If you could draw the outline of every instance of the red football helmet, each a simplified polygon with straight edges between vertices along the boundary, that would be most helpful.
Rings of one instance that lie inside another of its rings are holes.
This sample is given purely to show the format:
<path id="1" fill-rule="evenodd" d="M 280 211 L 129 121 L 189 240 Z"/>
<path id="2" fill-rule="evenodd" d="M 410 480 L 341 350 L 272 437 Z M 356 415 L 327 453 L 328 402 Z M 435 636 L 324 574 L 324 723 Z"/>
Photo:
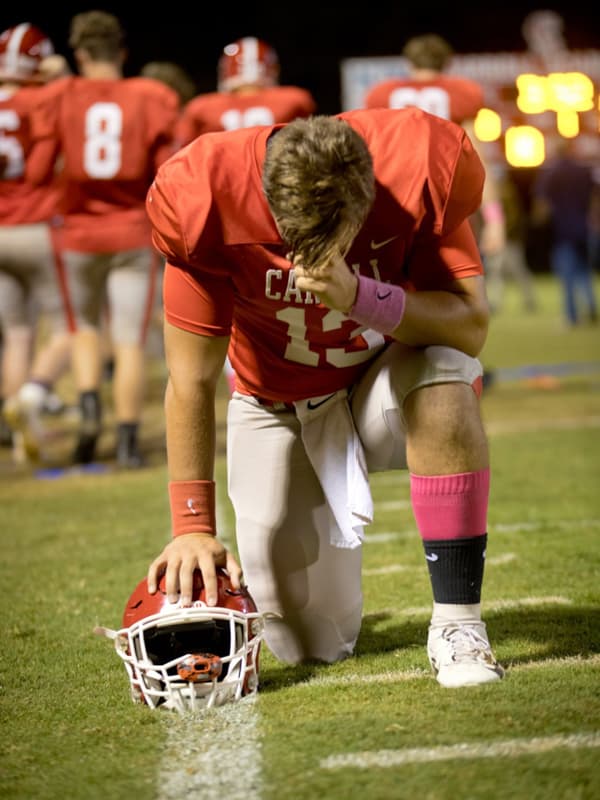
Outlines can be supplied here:
<path id="1" fill-rule="evenodd" d="M 39 29 L 29 23 L 22 23 L 4 31 L 0 36 L 0 80 L 12 80 L 22 82 L 36 81 L 38 68 L 42 60 L 47 56 L 54 54 L 54 48 L 49 38 Z"/>
<path id="2" fill-rule="evenodd" d="M 133 701 L 144 703 L 153 708 L 161 706 L 182 712 L 220 705 L 254 693 L 258 687 L 258 660 L 263 631 L 263 621 L 247 589 L 234 590 L 226 571 L 217 569 L 218 605 L 210 608 L 205 603 L 204 586 L 200 571 L 195 574 L 191 607 L 183 607 L 167 602 L 163 576 L 155 595 L 148 594 L 146 578 L 138 584 L 125 606 L 122 628 L 116 632 L 101 627 L 95 631 L 114 639 L 116 651 L 123 660 L 130 680 Z"/>
<path id="3" fill-rule="evenodd" d="M 254 37 L 245 37 L 225 46 L 218 63 L 218 91 L 230 91 L 245 85 L 253 85 L 264 87 L 277 85 L 279 77 L 279 61 L 276 51 L 269 45 L 263 41 Z"/>

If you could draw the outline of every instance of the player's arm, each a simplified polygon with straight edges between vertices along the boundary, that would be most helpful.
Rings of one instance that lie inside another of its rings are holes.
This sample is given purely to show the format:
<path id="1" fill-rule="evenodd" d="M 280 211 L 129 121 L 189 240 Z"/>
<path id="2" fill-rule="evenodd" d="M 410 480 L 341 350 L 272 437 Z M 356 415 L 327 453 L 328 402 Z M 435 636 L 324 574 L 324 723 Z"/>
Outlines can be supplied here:
<path id="1" fill-rule="evenodd" d="M 443 291 L 406 292 L 405 297 L 405 306 L 400 324 L 390 334 L 399 341 L 412 346 L 443 345 L 455 348 L 473 357 L 479 356 L 486 339 L 489 320 L 489 310 L 483 276 L 474 276 L 456 280 Z"/>
<path id="2" fill-rule="evenodd" d="M 194 569 L 201 569 L 209 604 L 217 601 L 215 566 L 226 567 L 234 586 L 240 586 L 241 569 L 231 553 L 217 540 L 214 504 L 214 469 L 216 438 L 215 398 L 217 386 L 225 360 L 229 338 L 200 336 L 165 322 L 165 354 L 169 377 L 165 397 L 165 414 L 171 512 L 174 537 L 150 566 L 148 573 L 148 590 L 155 592 L 159 578 L 164 572 L 167 595 L 172 602 L 177 601 L 180 588 L 182 605 L 191 604 Z"/>
<path id="3" fill-rule="evenodd" d="M 48 183 L 54 178 L 55 172 L 58 168 L 58 155 L 60 148 L 58 142 L 48 139 L 44 139 L 35 143 L 27 160 L 26 167 L 26 180 L 30 183 L 37 185 Z"/>
<path id="4" fill-rule="evenodd" d="M 59 155 L 61 151 L 61 145 L 58 135 L 58 111 L 62 94 L 69 84 L 70 78 L 54 79 L 43 87 L 36 90 L 36 102 L 30 113 L 29 121 L 32 144 L 32 148 L 27 158 L 25 178 L 28 182 L 37 185 L 48 183 L 53 180 L 56 172 L 60 170 L 61 166 Z"/>
<path id="5" fill-rule="evenodd" d="M 488 330 L 489 314 L 484 278 L 481 272 L 477 250 L 468 221 L 464 221 L 458 229 L 440 239 L 432 238 L 413 255 L 408 270 L 416 275 L 429 274 L 428 283 L 417 286 L 418 291 L 405 292 L 401 287 L 354 274 L 340 254 L 325 264 L 307 269 L 302 266 L 300 258 L 295 262 L 295 277 L 297 288 L 317 294 L 324 304 L 343 313 L 366 326 L 412 346 L 444 345 L 458 349 L 471 356 L 477 356 L 484 345 Z"/>
<path id="6" fill-rule="evenodd" d="M 217 386 L 224 364 L 229 338 L 202 336 L 187 331 L 166 322 L 164 333 L 166 361 L 169 375 L 165 399 L 166 426 L 169 476 L 171 480 L 213 480 L 216 435 L 215 400 Z"/>

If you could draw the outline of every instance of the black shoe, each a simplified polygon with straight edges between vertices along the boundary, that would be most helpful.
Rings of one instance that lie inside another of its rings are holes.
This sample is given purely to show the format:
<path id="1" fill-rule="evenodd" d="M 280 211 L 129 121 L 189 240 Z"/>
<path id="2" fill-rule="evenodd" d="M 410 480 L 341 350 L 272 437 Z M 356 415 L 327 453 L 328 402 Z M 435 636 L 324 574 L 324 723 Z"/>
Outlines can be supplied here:
<path id="1" fill-rule="evenodd" d="M 138 443 L 138 422 L 132 422 L 130 423 L 119 423 L 117 430 L 117 436 L 116 459 L 118 468 L 127 470 L 138 469 L 144 466 L 144 460 L 139 450 Z"/>
<path id="2" fill-rule="evenodd" d="M 137 448 L 133 448 L 119 447 L 117 451 L 117 465 L 119 469 L 128 470 L 132 470 L 139 469 L 145 466 L 145 460 Z"/>
<path id="3" fill-rule="evenodd" d="M 94 460 L 98 435 L 80 434 L 79 438 L 72 457 L 72 462 L 75 464 L 89 464 Z"/>

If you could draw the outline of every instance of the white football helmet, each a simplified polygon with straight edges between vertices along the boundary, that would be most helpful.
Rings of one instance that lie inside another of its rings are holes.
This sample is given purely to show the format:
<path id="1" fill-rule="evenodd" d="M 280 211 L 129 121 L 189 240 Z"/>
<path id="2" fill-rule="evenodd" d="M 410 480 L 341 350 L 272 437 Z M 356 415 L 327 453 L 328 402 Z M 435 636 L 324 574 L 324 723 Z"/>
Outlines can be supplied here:
<path id="1" fill-rule="evenodd" d="M 139 583 L 127 602 L 123 617 L 123 627 L 117 631 L 96 627 L 95 632 L 113 638 L 117 654 L 123 659 L 131 685 L 132 700 L 154 708 L 161 707 L 177 710 L 182 713 L 221 705 L 255 693 L 258 687 L 258 659 L 264 624 L 247 589 L 234 590 L 226 571 L 217 569 L 218 605 L 210 608 L 205 603 L 203 582 L 199 570 L 195 575 L 191 608 L 167 602 L 163 576 L 155 595 L 148 594 L 146 578 Z"/>

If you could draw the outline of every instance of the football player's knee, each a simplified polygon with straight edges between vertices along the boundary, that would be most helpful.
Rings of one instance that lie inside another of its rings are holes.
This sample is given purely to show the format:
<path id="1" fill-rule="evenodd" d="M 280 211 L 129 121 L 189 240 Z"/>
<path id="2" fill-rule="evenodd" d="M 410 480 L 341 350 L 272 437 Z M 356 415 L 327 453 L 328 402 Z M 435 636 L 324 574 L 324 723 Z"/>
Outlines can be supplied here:
<path id="1" fill-rule="evenodd" d="M 443 346 L 430 346 L 424 349 L 423 355 L 427 362 L 426 371 L 429 375 L 435 376 L 436 382 L 463 382 L 470 385 L 483 374 L 482 366 L 478 360 L 456 349 Z"/>
<path id="2" fill-rule="evenodd" d="M 312 662 L 333 663 L 344 659 L 352 655 L 358 634 L 348 639 L 341 635 L 341 631 L 334 625 L 329 625 L 321 628 L 314 626 L 310 628 L 290 625 L 282 619 L 272 619 L 266 621 L 265 630 L 265 641 L 274 656 L 282 662 L 293 665 Z"/>

